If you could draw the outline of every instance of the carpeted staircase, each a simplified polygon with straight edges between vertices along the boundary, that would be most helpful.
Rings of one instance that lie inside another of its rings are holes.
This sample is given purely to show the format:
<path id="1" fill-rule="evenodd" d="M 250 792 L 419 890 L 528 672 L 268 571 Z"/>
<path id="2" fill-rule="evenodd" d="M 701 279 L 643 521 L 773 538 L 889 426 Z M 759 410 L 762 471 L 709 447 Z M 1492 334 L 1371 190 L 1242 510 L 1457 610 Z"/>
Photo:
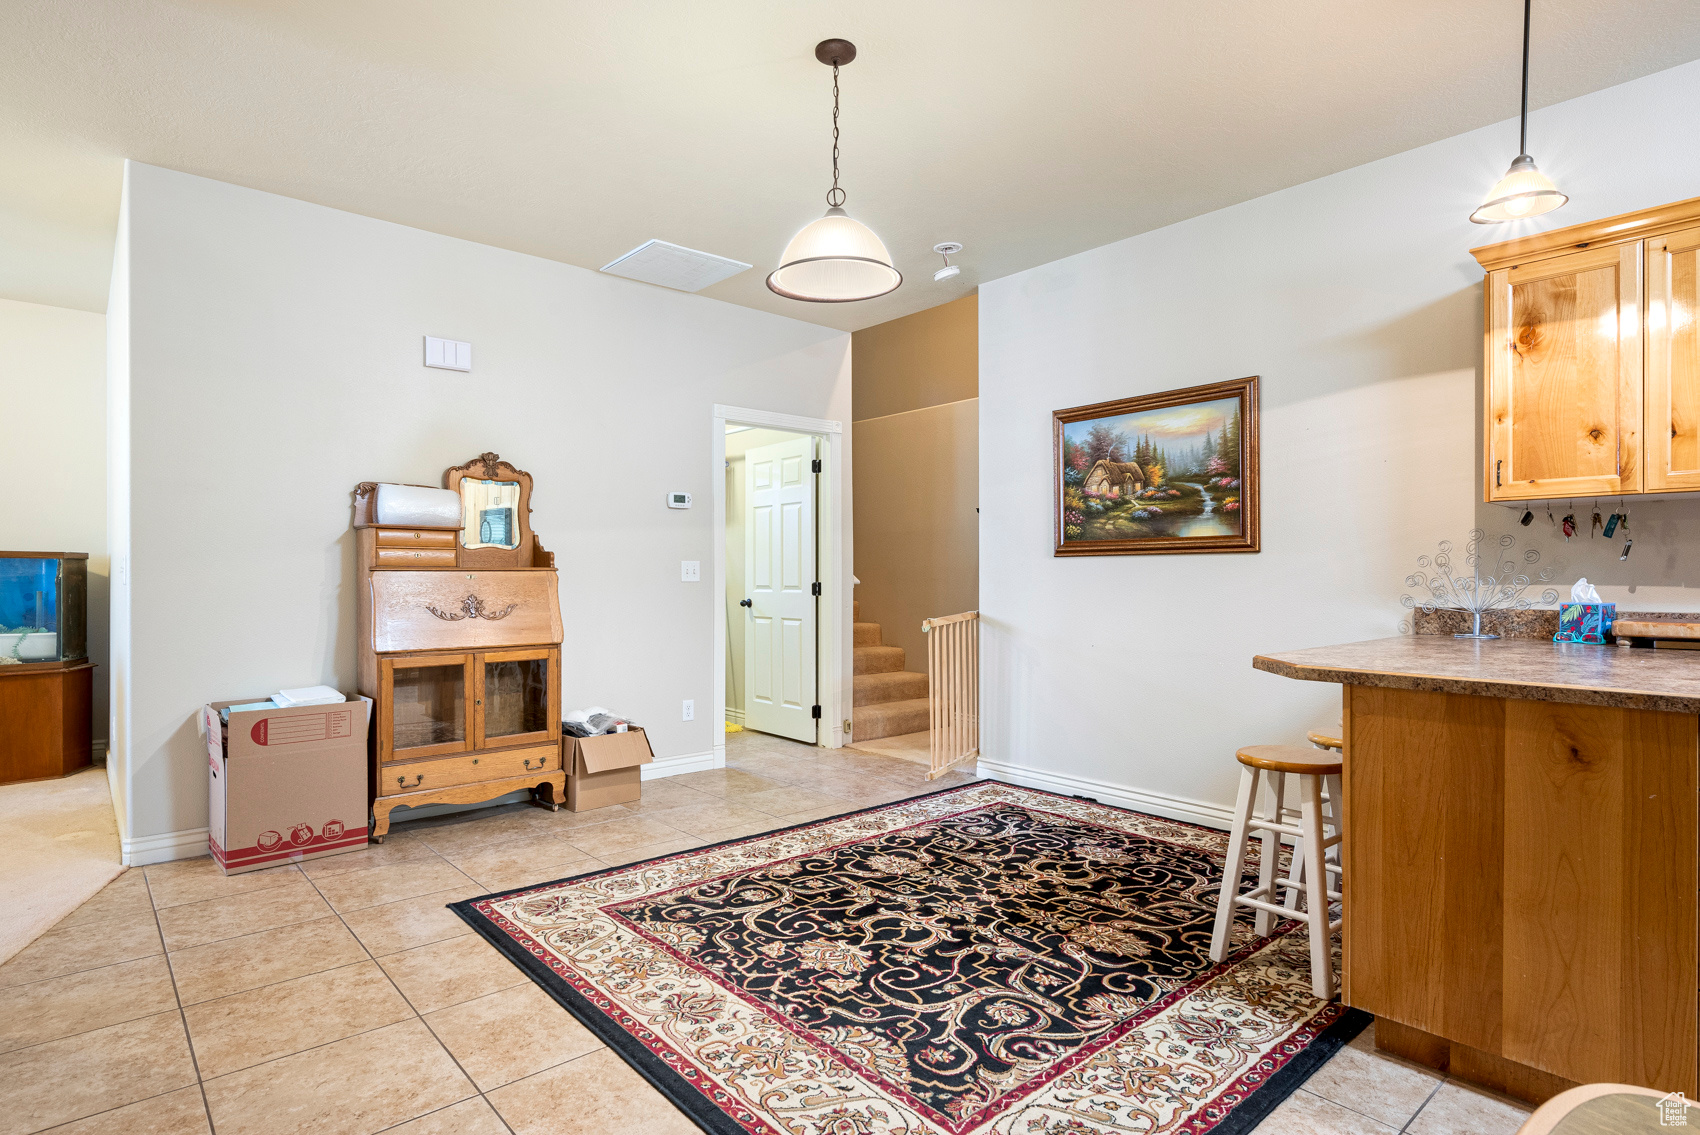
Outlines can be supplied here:
<path id="1" fill-rule="evenodd" d="M 860 621 L 860 600 L 854 603 L 854 679 L 853 742 L 920 732 L 929 729 L 928 679 L 927 674 L 905 671 L 906 653 L 902 647 L 883 645 L 881 624 Z"/>

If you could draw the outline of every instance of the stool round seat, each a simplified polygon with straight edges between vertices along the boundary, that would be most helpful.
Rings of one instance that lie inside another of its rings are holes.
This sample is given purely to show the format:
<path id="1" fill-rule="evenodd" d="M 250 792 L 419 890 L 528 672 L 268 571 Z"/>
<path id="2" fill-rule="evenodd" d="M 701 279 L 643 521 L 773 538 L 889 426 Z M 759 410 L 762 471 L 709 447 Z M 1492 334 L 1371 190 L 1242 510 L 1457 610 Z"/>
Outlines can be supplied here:
<path id="1" fill-rule="evenodd" d="M 1337 753 L 1305 746 L 1269 744 L 1248 746 L 1237 750 L 1236 758 L 1242 765 L 1270 772 L 1325 776 L 1341 775 L 1342 763 Z"/>
<path id="2" fill-rule="evenodd" d="M 1307 735 L 1308 740 L 1312 745 L 1322 748 L 1339 751 L 1343 750 L 1343 740 L 1339 737 L 1317 731 L 1310 731 Z"/>

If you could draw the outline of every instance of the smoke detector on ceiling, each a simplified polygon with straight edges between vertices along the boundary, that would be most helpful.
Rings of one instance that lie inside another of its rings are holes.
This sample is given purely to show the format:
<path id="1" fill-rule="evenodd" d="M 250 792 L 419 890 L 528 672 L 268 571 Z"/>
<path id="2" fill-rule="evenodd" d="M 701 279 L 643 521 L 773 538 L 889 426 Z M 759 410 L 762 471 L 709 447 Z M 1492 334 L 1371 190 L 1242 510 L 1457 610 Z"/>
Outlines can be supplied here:
<path id="1" fill-rule="evenodd" d="M 687 292 L 695 292 L 751 268 L 749 264 L 687 248 L 653 238 L 601 268 L 602 272 Z"/>
<path id="2" fill-rule="evenodd" d="M 933 250 L 944 258 L 944 267 L 936 271 L 933 277 L 936 283 L 960 275 L 960 266 L 950 265 L 949 256 L 958 253 L 962 250 L 963 245 L 958 242 L 947 241 L 935 245 Z"/>

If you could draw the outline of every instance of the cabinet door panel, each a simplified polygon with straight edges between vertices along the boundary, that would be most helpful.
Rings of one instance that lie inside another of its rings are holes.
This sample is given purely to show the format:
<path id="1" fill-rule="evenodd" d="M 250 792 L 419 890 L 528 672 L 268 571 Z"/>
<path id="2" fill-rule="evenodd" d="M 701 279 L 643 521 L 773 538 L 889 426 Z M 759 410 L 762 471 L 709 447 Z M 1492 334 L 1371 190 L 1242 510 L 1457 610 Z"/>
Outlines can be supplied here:
<path id="1" fill-rule="evenodd" d="M 1695 318 L 1700 314 L 1700 227 L 1650 239 L 1647 243 L 1647 410 L 1648 446 L 1647 491 L 1700 491 L 1700 326 Z"/>
<path id="2" fill-rule="evenodd" d="M 475 726 L 478 748 L 559 741 L 559 652 L 550 648 L 482 653 L 478 657 L 477 671 L 479 683 L 475 699 Z"/>
<path id="3" fill-rule="evenodd" d="M 388 658 L 381 661 L 379 711 L 379 761 L 463 752 L 473 746 L 471 695 L 475 678 L 471 655 L 443 655 L 439 656 Z"/>
<path id="4" fill-rule="evenodd" d="M 1638 244 L 1577 252 L 1492 273 L 1488 279 L 1487 346 L 1489 443 L 1486 496 L 1490 500 L 1614 494 L 1641 491 L 1642 367 L 1640 322 L 1641 300 L 1640 248 Z"/>

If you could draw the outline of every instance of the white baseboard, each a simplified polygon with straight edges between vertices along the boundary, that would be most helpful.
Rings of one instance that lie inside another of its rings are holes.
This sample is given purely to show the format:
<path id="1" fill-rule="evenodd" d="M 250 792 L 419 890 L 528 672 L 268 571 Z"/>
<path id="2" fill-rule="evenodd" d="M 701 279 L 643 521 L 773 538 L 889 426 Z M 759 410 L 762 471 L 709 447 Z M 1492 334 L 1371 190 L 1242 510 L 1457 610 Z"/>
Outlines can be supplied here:
<path id="1" fill-rule="evenodd" d="M 121 844 L 121 848 L 127 834 L 126 829 L 126 818 L 124 810 L 120 805 L 122 798 L 122 792 L 119 782 L 118 768 L 109 760 L 105 767 L 111 801 L 113 805 L 116 825 Z"/>
<path id="2" fill-rule="evenodd" d="M 136 867 L 207 855 L 209 851 L 209 828 L 202 827 L 155 836 L 139 837 L 135 839 L 121 839 L 121 854 L 123 864 L 128 867 Z"/>
<path id="3" fill-rule="evenodd" d="M 741 709 L 734 709 L 729 707 L 724 710 L 725 719 L 729 722 L 740 725 L 745 724 L 745 711 Z"/>
<path id="4" fill-rule="evenodd" d="M 641 777 L 643 781 L 724 767 L 725 763 L 723 746 L 711 751 L 657 759 L 651 763 L 641 767 Z"/>
<path id="5" fill-rule="evenodd" d="M 1065 795 L 1089 797 L 1103 803 L 1221 830 L 1231 829 L 1233 818 L 1232 807 L 1046 771 L 1007 764 L 980 758 L 976 770 L 982 776 L 1022 786 L 1043 789 Z"/>

